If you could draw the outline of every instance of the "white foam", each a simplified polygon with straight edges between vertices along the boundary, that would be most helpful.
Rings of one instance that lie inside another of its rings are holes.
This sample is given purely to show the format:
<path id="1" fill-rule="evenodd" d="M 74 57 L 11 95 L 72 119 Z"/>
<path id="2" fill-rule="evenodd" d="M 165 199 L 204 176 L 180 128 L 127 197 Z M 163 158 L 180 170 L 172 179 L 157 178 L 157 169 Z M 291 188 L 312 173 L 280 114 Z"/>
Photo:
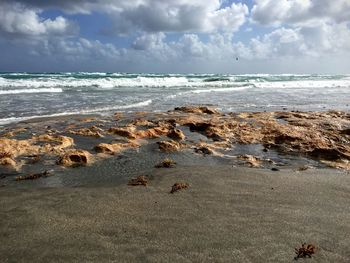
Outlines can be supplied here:
<path id="1" fill-rule="evenodd" d="M 304 88 L 311 89 L 315 88 L 319 89 L 324 88 L 345 88 L 350 87 L 350 80 L 347 80 L 344 79 L 340 80 L 307 80 L 289 81 L 285 81 L 263 82 L 251 82 L 255 87 L 260 88 L 274 88 L 278 89 L 289 88 L 295 88 L 293 89 Z"/>
<path id="2" fill-rule="evenodd" d="M 60 88 L 39 88 L 37 89 L 22 89 L 4 90 L 0 90 L 0 95 L 2 94 L 6 94 L 6 95 L 10 94 L 14 94 L 31 93 L 60 93 L 64 91 Z"/>
<path id="3" fill-rule="evenodd" d="M 195 94 L 201 93 L 218 92 L 225 92 L 236 91 L 245 90 L 250 88 L 253 86 L 241 86 L 239 87 L 234 87 L 218 88 L 200 89 L 190 91 L 187 93 L 197 93 Z"/>
<path id="4" fill-rule="evenodd" d="M 99 108 L 82 110 L 78 111 L 66 112 L 57 113 L 46 115 L 38 115 L 23 117 L 13 117 L 0 119 L 0 125 L 4 125 L 17 122 L 24 121 L 37 118 L 42 118 L 57 117 L 62 116 L 77 115 L 81 115 L 95 113 L 101 113 L 106 111 L 117 110 L 122 110 L 126 109 L 143 107 L 151 104 L 153 100 L 145 100 L 147 101 L 142 101 L 140 102 L 127 105 L 118 105 L 110 107 L 103 107 Z"/>

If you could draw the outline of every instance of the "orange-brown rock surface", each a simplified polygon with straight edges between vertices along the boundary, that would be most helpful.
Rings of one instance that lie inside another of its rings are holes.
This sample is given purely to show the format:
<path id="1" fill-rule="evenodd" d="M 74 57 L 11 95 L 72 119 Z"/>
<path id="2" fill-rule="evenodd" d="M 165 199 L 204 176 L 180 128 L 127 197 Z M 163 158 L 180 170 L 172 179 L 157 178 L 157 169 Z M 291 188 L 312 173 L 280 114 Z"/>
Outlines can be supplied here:
<path id="1" fill-rule="evenodd" d="M 158 146 L 161 151 L 170 152 L 179 151 L 181 147 L 181 144 L 176 141 L 172 140 L 170 141 L 163 141 L 157 142 L 158 144 Z"/>
<path id="2" fill-rule="evenodd" d="M 210 107 L 202 106 L 186 106 L 182 107 L 177 107 L 173 110 L 175 111 L 179 111 L 187 113 L 195 113 L 216 114 L 221 114 L 215 109 Z"/>
<path id="3" fill-rule="evenodd" d="M 68 166 L 83 166 L 88 164 L 92 161 L 92 157 L 90 153 L 84 150 L 76 149 L 72 149 L 66 152 L 61 156 L 60 157 L 57 162 L 59 165 Z"/>
<path id="4" fill-rule="evenodd" d="M 103 130 L 102 129 L 95 126 L 93 126 L 89 128 L 83 128 L 76 130 L 70 130 L 69 133 L 77 135 L 86 136 L 90 136 L 98 138 L 105 137 L 102 134 Z"/>

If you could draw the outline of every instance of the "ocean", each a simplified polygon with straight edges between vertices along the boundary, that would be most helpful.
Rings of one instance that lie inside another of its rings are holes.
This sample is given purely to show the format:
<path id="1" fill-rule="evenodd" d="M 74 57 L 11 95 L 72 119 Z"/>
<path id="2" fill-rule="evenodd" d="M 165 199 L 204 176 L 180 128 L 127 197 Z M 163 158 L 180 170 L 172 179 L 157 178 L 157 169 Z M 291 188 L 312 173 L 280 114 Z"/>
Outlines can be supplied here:
<path id="1" fill-rule="evenodd" d="M 267 111 L 286 110 L 316 111 L 336 109 L 341 110 L 350 110 L 350 75 L 296 75 L 288 74 L 278 75 L 260 74 L 238 75 L 206 74 L 138 74 L 116 73 L 92 73 L 80 72 L 78 73 L 0 73 L 0 125 L 4 125 L 38 117 L 61 116 L 75 114 L 108 114 L 118 111 L 166 111 L 178 106 L 200 104 L 206 104 L 213 105 L 223 111 Z"/>

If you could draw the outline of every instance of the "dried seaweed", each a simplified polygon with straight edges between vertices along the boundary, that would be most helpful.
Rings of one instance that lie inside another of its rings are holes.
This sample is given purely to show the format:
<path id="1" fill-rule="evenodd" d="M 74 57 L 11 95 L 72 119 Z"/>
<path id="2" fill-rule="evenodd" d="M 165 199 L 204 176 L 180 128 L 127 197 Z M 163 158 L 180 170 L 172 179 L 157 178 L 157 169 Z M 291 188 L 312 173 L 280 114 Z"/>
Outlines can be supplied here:
<path id="1" fill-rule="evenodd" d="M 135 186 L 141 185 L 146 186 L 147 186 L 148 182 L 148 178 L 145 176 L 139 176 L 136 178 L 131 179 L 128 183 L 128 185 Z"/>
<path id="2" fill-rule="evenodd" d="M 176 162 L 170 159 L 167 158 L 163 160 L 163 161 L 159 163 L 154 167 L 159 168 L 171 168 L 175 166 Z"/>
<path id="3" fill-rule="evenodd" d="M 28 180 L 33 180 L 38 179 L 43 177 L 45 178 L 53 175 L 53 174 L 46 170 L 45 171 L 41 173 L 31 174 L 23 176 L 18 176 L 14 179 L 17 181 Z"/>
<path id="4" fill-rule="evenodd" d="M 176 192 L 182 189 L 186 189 L 190 186 L 189 185 L 188 183 L 175 183 L 172 187 L 171 191 L 169 192 L 172 193 Z"/>
<path id="5" fill-rule="evenodd" d="M 312 256 L 316 251 L 316 246 L 312 244 L 309 244 L 303 243 L 300 248 L 295 248 L 295 253 L 298 255 L 293 259 L 298 260 L 300 258 L 304 258 L 308 257 L 311 258 Z"/>

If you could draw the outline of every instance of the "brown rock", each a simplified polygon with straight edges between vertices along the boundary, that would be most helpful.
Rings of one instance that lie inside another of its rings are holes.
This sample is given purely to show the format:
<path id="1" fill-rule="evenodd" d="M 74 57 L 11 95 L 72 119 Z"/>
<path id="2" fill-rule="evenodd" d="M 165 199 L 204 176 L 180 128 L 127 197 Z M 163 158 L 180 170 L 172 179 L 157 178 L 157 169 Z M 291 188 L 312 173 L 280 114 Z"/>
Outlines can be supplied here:
<path id="1" fill-rule="evenodd" d="M 197 153 L 201 153 L 205 155 L 209 155 L 214 153 L 212 149 L 211 149 L 207 146 L 201 146 L 196 148 L 195 147 L 195 152 Z"/>
<path id="2" fill-rule="evenodd" d="M 262 163 L 262 160 L 257 157 L 250 155 L 240 155 L 239 157 L 238 155 L 238 159 L 242 160 L 249 164 L 252 167 L 260 167 Z"/>
<path id="3" fill-rule="evenodd" d="M 9 157 L 4 157 L 0 159 L 0 165 L 15 167 L 16 165 L 16 161 L 13 159 Z"/>
<path id="4" fill-rule="evenodd" d="M 95 152 L 113 155 L 116 153 L 120 152 L 122 148 L 119 144 L 111 144 L 101 143 L 94 147 Z"/>
<path id="5" fill-rule="evenodd" d="M 186 137 L 182 131 L 178 129 L 172 129 L 167 135 L 168 137 L 173 139 L 176 140 L 184 140 Z"/>
<path id="6" fill-rule="evenodd" d="M 163 141 L 157 142 L 158 145 L 160 150 L 162 151 L 171 152 L 175 151 L 179 151 L 181 146 L 178 142 L 172 140 L 170 141 Z"/>
<path id="7" fill-rule="evenodd" d="M 183 107 L 177 107 L 173 110 L 175 111 L 179 111 L 187 113 L 198 113 L 215 114 L 220 114 L 217 110 L 209 107 L 203 106 L 187 106 Z"/>
<path id="8" fill-rule="evenodd" d="M 136 139 L 135 131 L 135 127 L 133 126 L 129 126 L 131 127 L 118 128 L 120 127 L 113 127 L 108 130 L 108 132 L 124 137 L 131 139 Z"/>
<path id="9" fill-rule="evenodd" d="M 82 166 L 86 165 L 91 162 L 91 154 L 88 152 L 84 150 L 73 149 L 66 152 L 66 153 L 61 156 L 57 162 L 59 165 L 70 166 Z"/>
<path id="10" fill-rule="evenodd" d="M 102 129 L 94 126 L 90 128 L 82 128 L 78 130 L 72 130 L 68 131 L 69 133 L 77 135 L 85 136 L 89 136 L 99 138 L 104 137 L 101 133 Z"/>

